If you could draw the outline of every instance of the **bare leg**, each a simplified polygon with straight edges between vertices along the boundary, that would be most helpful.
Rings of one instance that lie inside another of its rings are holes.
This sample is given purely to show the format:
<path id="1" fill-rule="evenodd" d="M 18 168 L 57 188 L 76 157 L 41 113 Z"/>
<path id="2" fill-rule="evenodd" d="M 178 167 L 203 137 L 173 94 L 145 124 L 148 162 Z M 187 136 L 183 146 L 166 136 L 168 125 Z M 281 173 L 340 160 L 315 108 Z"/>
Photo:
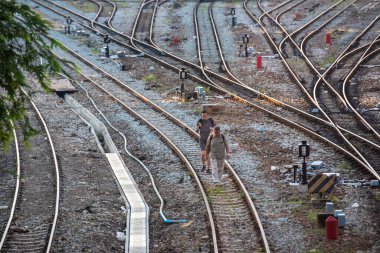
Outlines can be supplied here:
<path id="1" fill-rule="evenodd" d="M 205 151 L 201 151 L 201 155 L 202 163 L 203 166 L 206 166 L 207 160 L 206 156 L 206 152 Z"/>

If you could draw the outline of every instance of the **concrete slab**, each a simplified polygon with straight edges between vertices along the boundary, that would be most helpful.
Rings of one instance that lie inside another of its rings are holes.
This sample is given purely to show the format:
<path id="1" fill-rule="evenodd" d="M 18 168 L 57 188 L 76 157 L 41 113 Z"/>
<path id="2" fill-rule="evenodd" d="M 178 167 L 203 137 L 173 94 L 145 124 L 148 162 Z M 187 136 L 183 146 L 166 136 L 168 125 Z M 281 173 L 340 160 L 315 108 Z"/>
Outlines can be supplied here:
<path id="1" fill-rule="evenodd" d="M 52 91 L 57 92 L 68 92 L 68 93 L 72 92 L 76 92 L 77 90 L 70 82 L 69 80 L 65 79 L 53 79 L 50 87 Z"/>
<path id="2" fill-rule="evenodd" d="M 134 182 L 134 181 L 124 167 L 124 165 L 116 153 L 106 153 L 106 156 L 112 168 L 120 186 L 129 203 L 130 207 L 129 218 L 129 230 L 126 234 L 130 238 L 126 240 L 126 247 L 125 252 L 129 252 L 142 253 L 148 252 L 148 228 L 148 221 L 149 211 L 146 205 L 144 200 L 140 194 L 137 187 Z"/>
<path id="3" fill-rule="evenodd" d="M 311 167 L 313 167 L 315 169 L 321 169 L 323 164 L 323 161 L 315 161 L 311 163 Z"/>

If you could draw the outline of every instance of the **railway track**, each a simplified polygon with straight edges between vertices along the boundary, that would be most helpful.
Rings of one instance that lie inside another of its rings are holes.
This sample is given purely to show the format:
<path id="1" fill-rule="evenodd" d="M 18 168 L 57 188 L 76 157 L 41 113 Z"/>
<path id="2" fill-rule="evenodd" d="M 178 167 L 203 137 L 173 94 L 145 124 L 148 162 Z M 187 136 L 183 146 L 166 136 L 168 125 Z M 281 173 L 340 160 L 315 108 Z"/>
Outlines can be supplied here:
<path id="1" fill-rule="evenodd" d="M 16 150 L 16 156 L 20 158 L 20 174 L 16 174 L 21 178 L 20 183 L 16 183 L 15 195 L 7 225 L 2 237 L 0 245 L 1 252 L 39 252 L 43 251 L 50 252 L 52 245 L 57 222 L 59 202 L 60 188 L 59 169 L 53 144 L 48 129 L 42 116 L 31 100 L 28 109 L 28 114 L 32 127 L 37 130 L 46 134 L 30 138 L 30 143 L 35 148 L 29 149 L 24 145 L 20 145 Z M 20 131 L 17 131 L 17 140 L 21 139 Z M 45 154 L 43 158 L 39 156 Z"/>
<path id="2" fill-rule="evenodd" d="M 127 85 L 113 77 L 95 66 L 96 70 L 107 76 L 112 82 L 102 80 L 102 85 L 96 85 L 96 82 L 91 82 L 90 93 L 95 92 L 94 88 L 99 89 L 101 93 L 107 92 L 108 100 L 97 92 L 91 97 L 98 97 L 95 101 L 103 106 L 99 107 L 107 108 L 111 107 L 115 100 L 130 114 L 142 121 L 155 131 L 171 148 L 174 152 L 178 154 L 196 179 L 200 179 L 198 186 L 203 194 L 208 194 L 204 198 L 211 198 L 211 208 L 209 212 L 209 219 L 212 231 L 213 245 L 213 251 L 218 253 L 218 249 L 227 252 L 243 250 L 243 251 L 261 249 L 265 249 L 269 252 L 269 245 L 262 245 L 259 238 L 266 235 L 256 231 L 260 226 L 262 233 L 263 230 L 252 202 L 248 194 L 240 180 L 232 168 L 228 165 L 228 176 L 224 179 L 224 183 L 215 190 L 211 189 L 211 175 L 199 173 L 197 175 L 194 168 L 200 168 L 199 151 L 196 133 L 183 123 L 158 107 L 148 100 L 130 89 Z M 231 233 L 241 235 L 234 240 L 225 240 Z M 106 89 L 101 87 L 107 82 L 107 87 L 112 85 L 112 92 L 106 91 Z M 138 98 L 125 94 L 126 90 L 133 93 Z M 242 244 L 242 237 L 251 242 L 247 244 Z M 222 196 L 228 193 L 229 197 L 228 200 Z M 118 126 L 122 128 L 123 123 L 118 122 Z M 119 94 L 117 99 L 111 94 Z M 91 80 L 91 77 L 83 77 L 87 80 Z M 69 52 L 77 57 L 79 56 L 73 52 Z M 247 216 L 252 218 L 252 220 L 246 220 Z M 122 88 L 116 87 L 114 82 Z M 91 65 L 87 60 L 86 65 Z M 266 242 L 265 236 L 262 241 Z M 210 189 L 207 192 L 204 188 Z M 245 219 L 241 219 L 244 214 Z"/>
<path id="3" fill-rule="evenodd" d="M 203 73 L 207 80 L 212 83 L 216 86 L 219 86 L 214 82 L 213 82 L 205 72 L 206 68 L 202 60 L 203 56 L 205 50 L 202 47 L 200 36 L 201 33 L 199 28 L 198 21 L 198 12 L 201 2 L 199 2 L 194 11 L 194 18 L 196 33 L 197 40 L 198 56 Z M 226 66 L 223 56 L 222 50 L 218 39 L 218 35 L 212 16 L 212 3 L 206 3 L 209 7 L 202 7 L 201 10 L 203 11 L 207 8 L 212 25 L 212 29 L 214 32 L 215 43 L 219 51 L 219 55 L 225 67 L 228 71 L 228 66 Z M 363 166 L 366 163 L 369 167 L 370 171 L 372 171 L 371 165 L 366 162 L 363 158 L 364 162 Z M 344 9 L 337 13 L 339 14 L 347 8 L 349 7 L 347 5 Z M 206 40 L 207 48 L 210 49 L 209 43 Z M 346 148 L 353 148 L 353 147 L 350 143 Z M 236 78 L 229 72 L 232 77 L 239 82 L 240 81 Z M 323 130 L 319 128 L 318 132 L 322 132 Z M 263 9 L 264 13 L 261 17 L 263 17 L 266 13 Z M 279 7 L 286 4 L 282 4 L 277 7 Z M 335 143 L 339 143 L 339 141 L 335 141 Z M 379 146 L 375 145 L 375 149 Z M 206 16 L 204 15 L 200 15 L 201 17 Z M 335 18 L 339 15 L 335 15 L 334 18 Z M 354 135 L 358 138 L 360 136 Z M 244 87 L 245 85 L 240 82 Z M 321 15 L 317 17 L 318 19 Z M 206 21 L 202 23 L 207 23 Z M 331 138 L 331 135 L 328 136 Z M 376 173 L 374 173 L 377 177 Z M 340 132 L 340 130 L 337 131 Z"/>
<path id="4" fill-rule="evenodd" d="M 345 148 L 358 155 L 363 163 L 364 167 L 372 174 L 376 177 L 379 177 L 378 173 L 374 170 L 372 165 L 363 157 L 362 153 L 357 150 L 351 141 L 348 140 L 341 131 L 341 127 L 338 126 L 323 110 L 319 105 L 315 96 L 315 88 L 317 85 L 314 86 L 314 98 L 312 98 L 300 81 L 294 73 L 293 75 L 297 81 L 297 82 L 304 91 L 305 95 L 307 95 L 310 101 L 312 101 L 320 110 L 327 119 L 334 125 L 337 132 L 342 138 L 346 144 L 347 144 Z M 369 143 L 375 150 L 378 149 L 378 145 L 368 140 L 367 143 Z M 273 45 L 280 54 L 281 51 L 276 44 L 271 40 Z M 303 58 L 306 59 L 312 68 L 314 67 L 307 59 L 307 55 L 303 55 Z M 264 13 L 261 18 L 264 14 L 269 16 L 268 12 L 261 8 Z M 257 22 L 259 22 L 258 18 L 257 20 L 251 13 L 251 17 Z M 368 30 L 371 26 L 371 24 L 365 28 L 363 32 Z M 327 83 L 324 79 L 324 75 L 320 77 L 324 82 Z M 293 72 L 290 66 L 288 66 L 289 71 Z M 246 5 L 247 1 L 246 0 L 245 5 L 246 10 L 249 11 Z M 297 44 L 291 39 L 292 43 L 297 46 Z M 268 37 L 270 37 L 269 32 L 266 32 Z M 316 69 L 316 74 L 320 75 L 318 71 Z M 326 98 L 331 100 L 332 98 L 331 96 Z M 338 142 L 335 142 L 339 145 L 343 145 Z M 336 95 L 338 93 L 334 90 L 333 90 Z M 258 1 L 258 5 L 260 6 L 260 1 Z M 283 29 L 286 34 L 288 32 Z M 271 16 L 270 19 L 274 20 Z M 340 57 L 345 53 L 343 52 Z M 278 24 L 280 27 L 282 25 Z M 361 139 L 366 139 L 365 137 Z M 354 134 L 359 136 L 356 133 Z M 301 53 L 303 53 L 301 49 Z M 289 34 L 288 36 L 290 38 Z M 376 151 L 373 152 L 376 153 Z M 348 49 L 349 45 L 347 48 Z M 317 83 L 318 84 L 319 80 Z"/>
<path id="5" fill-rule="evenodd" d="M 0 216 L 0 222 L 1 226 L 0 229 L 2 237 L 0 239 L 0 250 L 4 244 L 7 235 L 13 218 L 16 206 L 17 199 L 19 194 L 20 184 L 20 167 L 19 146 L 17 136 L 15 128 L 13 131 L 14 143 L 11 148 L 8 152 L 2 151 L 1 161 L 2 167 L 0 178 L 1 197 L 2 213 L 6 214 Z"/>
<path id="6" fill-rule="evenodd" d="M 337 141 L 331 140 L 331 135 L 324 137 L 318 133 L 325 132 L 330 132 L 319 128 L 316 131 L 312 128 L 304 127 L 305 123 L 301 124 L 301 125 L 295 121 L 290 121 L 285 118 L 290 116 L 288 115 L 284 116 L 280 116 L 275 113 L 273 113 L 266 108 L 261 107 L 254 103 L 243 98 L 243 99 L 235 95 L 230 93 L 224 89 L 221 89 L 212 85 L 213 84 L 207 83 L 215 89 L 220 92 L 230 94 L 234 98 L 267 113 L 276 119 L 286 123 L 287 124 L 297 128 L 311 135 L 328 143 L 339 150 L 343 151 L 344 153 L 348 155 L 362 166 L 366 167 L 368 166 L 364 163 L 354 155 L 350 153 L 347 149 L 336 144 L 342 141 Z M 317 118 L 313 115 L 301 112 L 302 116 L 306 116 L 310 119 L 319 121 L 322 119 Z M 334 126 L 330 122 L 322 121 L 323 124 L 327 125 L 328 128 Z M 278 101 L 274 101 L 275 105 L 280 105 L 289 108 L 289 107 Z M 363 140 L 363 138 L 352 133 L 347 132 L 352 135 L 356 138 Z M 290 107 L 290 108 L 298 113 L 300 113 L 300 111 L 294 108 Z M 205 81 L 195 78 L 201 82 L 205 83 Z M 376 173 L 374 177 L 379 177 Z M 342 129 L 343 132 L 348 130 Z M 173 66 L 169 66 L 172 68 L 173 70 Z"/>

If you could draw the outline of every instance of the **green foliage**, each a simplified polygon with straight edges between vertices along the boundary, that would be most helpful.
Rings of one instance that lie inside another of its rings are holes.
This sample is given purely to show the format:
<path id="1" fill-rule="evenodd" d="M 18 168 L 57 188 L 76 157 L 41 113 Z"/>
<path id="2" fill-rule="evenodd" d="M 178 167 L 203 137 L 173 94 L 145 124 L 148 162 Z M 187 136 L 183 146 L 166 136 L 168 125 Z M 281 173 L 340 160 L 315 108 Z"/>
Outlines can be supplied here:
<path id="1" fill-rule="evenodd" d="M 318 219 L 318 211 L 314 210 L 310 210 L 307 216 L 307 219 L 312 222 L 316 222 Z"/>
<path id="2" fill-rule="evenodd" d="M 91 48 L 91 51 L 92 55 L 96 55 L 95 56 L 100 54 L 101 51 L 97 48 Z"/>
<path id="3" fill-rule="evenodd" d="M 339 163 L 337 167 L 342 170 L 351 170 L 352 168 L 351 164 L 347 161 L 341 161 L 343 162 Z"/>
<path id="4" fill-rule="evenodd" d="M 156 76 L 154 74 L 150 74 L 142 79 L 147 82 L 152 82 L 157 80 Z"/>
<path id="5" fill-rule="evenodd" d="M 30 125 L 25 114 L 26 110 L 24 104 L 27 98 L 20 89 L 30 87 L 27 83 L 25 76 L 26 73 L 31 74 L 39 83 L 44 90 L 48 92 L 50 83 L 49 74 L 54 74 L 61 71 L 60 65 L 56 58 L 49 50 L 55 46 L 61 46 L 57 41 L 52 40 L 50 45 L 42 39 L 42 35 L 47 33 L 50 25 L 28 7 L 28 6 L 21 4 L 16 4 L 16 0 L 0 1 L 0 72 L 0 144 L 5 147 L 9 145 L 13 137 L 11 121 L 22 121 L 22 129 L 26 138 L 37 133 Z M 16 15 L 23 19 L 23 23 L 16 18 Z M 44 58 L 44 63 L 40 65 L 40 58 Z"/>
<path id="6" fill-rule="evenodd" d="M 196 87 L 203 87 L 204 91 L 207 93 L 209 93 L 210 89 L 210 87 L 204 87 L 204 86 L 200 84 L 196 84 L 195 88 Z"/>
<path id="7" fill-rule="evenodd" d="M 203 108 L 201 107 L 197 107 L 193 109 L 193 112 L 197 115 L 201 115 L 201 114 L 203 110 Z"/>
<path id="8" fill-rule="evenodd" d="M 288 201 L 289 204 L 303 204 L 304 202 L 303 200 L 296 196 L 291 196 Z"/>
<path id="9" fill-rule="evenodd" d="M 220 186 L 216 186 L 211 185 L 207 186 L 206 185 L 206 190 L 209 196 L 210 194 L 211 196 L 213 195 L 220 194 L 222 192 L 222 188 Z"/>
<path id="10" fill-rule="evenodd" d="M 340 201 L 339 197 L 338 197 L 334 195 L 330 194 L 329 196 L 330 202 L 333 202 L 336 207 L 340 202 Z"/>
<path id="11" fill-rule="evenodd" d="M 323 253 L 323 251 L 316 249 L 312 249 L 308 252 L 313 253 Z"/>
<path id="12" fill-rule="evenodd" d="M 380 201 L 380 191 L 378 191 L 374 193 L 374 198 L 378 201 Z"/>
<path id="13" fill-rule="evenodd" d="M 92 13 L 97 11 L 97 5 L 91 2 L 79 1 L 80 2 L 72 1 L 68 1 L 68 3 L 72 5 L 76 8 L 88 13 Z"/>
<path id="14" fill-rule="evenodd" d="M 308 217 L 307 215 L 309 221 L 314 222 L 316 222 L 318 218 L 317 219 L 318 213 L 317 211 L 312 210 L 308 213 Z"/>

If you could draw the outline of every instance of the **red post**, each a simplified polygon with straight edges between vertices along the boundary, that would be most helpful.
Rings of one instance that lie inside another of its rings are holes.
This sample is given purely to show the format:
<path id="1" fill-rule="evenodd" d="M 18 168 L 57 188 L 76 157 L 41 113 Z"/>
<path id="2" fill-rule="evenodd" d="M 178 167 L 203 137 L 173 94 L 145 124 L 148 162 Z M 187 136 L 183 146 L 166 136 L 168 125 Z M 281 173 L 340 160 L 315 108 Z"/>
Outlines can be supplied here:
<path id="1" fill-rule="evenodd" d="M 326 37 L 325 40 L 326 44 L 327 44 L 331 45 L 332 43 L 331 38 L 331 34 L 330 33 L 326 33 Z"/>
<path id="2" fill-rule="evenodd" d="M 180 43 L 180 39 L 176 36 L 174 36 L 173 40 L 173 44 L 176 45 Z"/>
<path id="3" fill-rule="evenodd" d="M 259 55 L 257 57 L 257 69 L 262 69 L 262 57 L 263 56 Z"/>
<path id="4" fill-rule="evenodd" d="M 293 19 L 297 21 L 299 21 L 301 19 L 301 15 L 299 13 L 295 13 L 293 16 Z"/>
<path id="5" fill-rule="evenodd" d="M 329 240 L 337 240 L 338 238 L 338 221 L 333 216 L 329 216 L 326 220 L 325 224 L 326 228 L 326 238 Z"/>

